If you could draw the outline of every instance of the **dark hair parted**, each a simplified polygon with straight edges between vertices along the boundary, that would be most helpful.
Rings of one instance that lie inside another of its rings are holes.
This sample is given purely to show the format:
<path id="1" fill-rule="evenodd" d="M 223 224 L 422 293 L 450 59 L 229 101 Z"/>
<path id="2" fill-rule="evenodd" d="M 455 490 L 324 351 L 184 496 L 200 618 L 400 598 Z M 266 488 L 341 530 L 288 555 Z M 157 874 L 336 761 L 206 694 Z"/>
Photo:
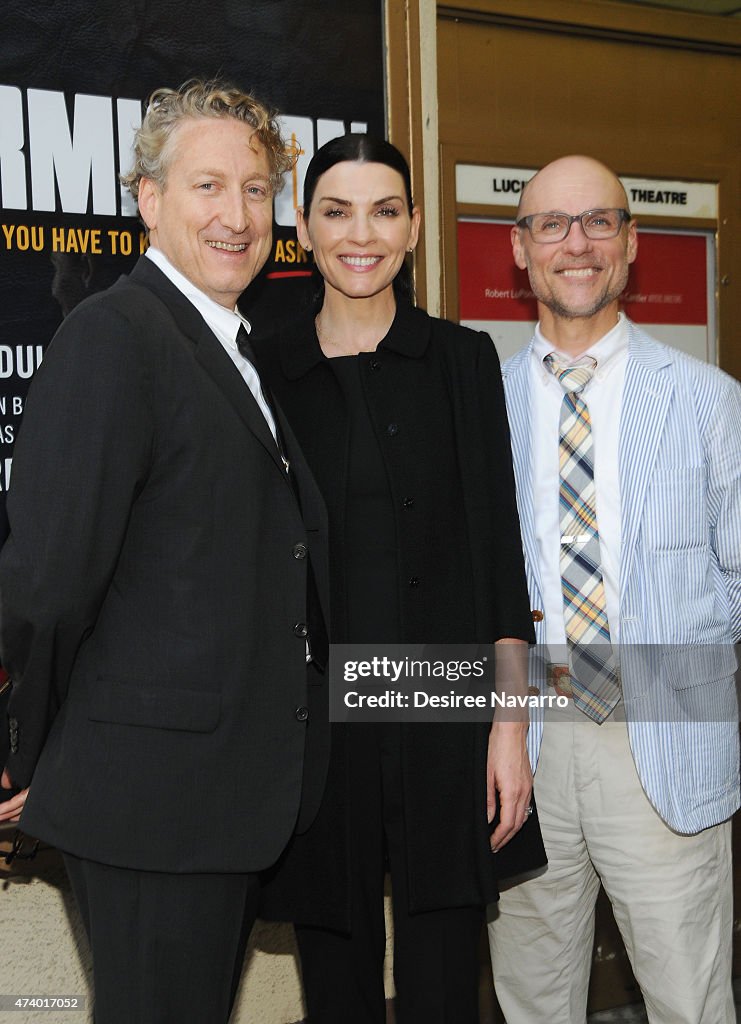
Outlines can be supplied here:
<path id="1" fill-rule="evenodd" d="M 410 168 L 404 156 L 394 145 L 383 139 L 366 134 L 352 133 L 331 140 L 316 151 L 307 168 L 303 190 L 303 202 L 304 220 L 308 220 L 317 184 L 322 175 L 338 163 L 346 162 L 382 164 L 401 174 L 409 213 L 413 212 L 413 205 Z M 394 292 L 397 300 L 414 301 L 414 292 L 411 270 L 405 260 L 393 282 Z M 324 292 L 324 283 L 315 265 L 314 272 L 317 287 L 314 297 L 315 308 L 321 308 Z"/>

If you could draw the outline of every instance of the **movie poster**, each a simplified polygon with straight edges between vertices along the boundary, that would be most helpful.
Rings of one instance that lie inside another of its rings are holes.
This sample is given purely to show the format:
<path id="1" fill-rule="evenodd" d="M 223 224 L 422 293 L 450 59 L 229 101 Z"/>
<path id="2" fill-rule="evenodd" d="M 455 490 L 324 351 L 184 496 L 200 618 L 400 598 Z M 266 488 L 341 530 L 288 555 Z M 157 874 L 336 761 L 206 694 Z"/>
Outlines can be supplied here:
<path id="1" fill-rule="evenodd" d="M 145 99 L 157 86 L 177 86 L 189 78 L 221 76 L 256 94 L 280 113 L 284 131 L 300 157 L 275 205 L 274 245 L 267 267 L 240 301 L 258 336 L 272 333 L 279 320 L 290 317 L 309 289 L 310 261 L 295 239 L 294 214 L 301 201 L 304 169 L 318 145 L 348 131 L 385 132 L 382 0 L 245 0 L 142 0 L 128 5 L 117 0 L 5 0 L 3 7 L 3 54 L 0 64 L 0 247 L 3 271 L 0 280 L 0 508 L 10 481 L 13 449 L 28 386 L 60 321 L 78 302 L 126 273 L 146 247 L 146 238 L 131 199 L 119 186 L 118 174 L 131 168 L 131 139 L 141 120 Z"/>

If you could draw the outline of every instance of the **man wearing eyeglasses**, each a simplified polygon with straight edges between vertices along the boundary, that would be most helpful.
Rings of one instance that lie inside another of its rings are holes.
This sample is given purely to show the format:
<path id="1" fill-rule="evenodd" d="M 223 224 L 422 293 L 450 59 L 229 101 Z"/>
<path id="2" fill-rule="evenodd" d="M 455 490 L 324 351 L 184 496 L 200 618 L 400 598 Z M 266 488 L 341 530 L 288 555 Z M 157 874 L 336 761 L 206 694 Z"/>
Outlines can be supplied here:
<path id="1" fill-rule="evenodd" d="M 730 817 L 739 805 L 739 747 L 732 644 L 741 638 L 741 386 L 722 372 L 653 340 L 619 312 L 619 300 L 638 249 L 636 228 L 619 178 L 597 160 L 571 155 L 543 167 L 524 189 L 512 238 L 515 263 L 528 271 L 540 318 L 531 343 L 504 366 L 524 548 L 537 638 L 532 681 L 563 706 L 531 721 L 529 743 L 548 868 L 502 894 L 489 927 L 496 990 L 508 1024 L 584 1024 L 594 934 L 594 908 L 600 881 L 609 895 L 652 1024 L 732 1024 L 736 1019 L 731 988 L 732 895 Z"/>

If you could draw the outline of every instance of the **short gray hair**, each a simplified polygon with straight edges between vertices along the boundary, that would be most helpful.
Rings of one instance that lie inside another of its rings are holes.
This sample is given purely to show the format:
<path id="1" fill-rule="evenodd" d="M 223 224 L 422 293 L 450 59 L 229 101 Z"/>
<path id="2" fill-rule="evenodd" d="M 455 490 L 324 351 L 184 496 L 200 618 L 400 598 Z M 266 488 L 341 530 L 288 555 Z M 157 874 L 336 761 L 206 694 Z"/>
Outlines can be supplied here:
<path id="1" fill-rule="evenodd" d="M 185 118 L 217 118 L 232 117 L 253 127 L 255 136 L 265 149 L 270 171 L 270 186 L 273 194 L 279 192 L 283 183 L 283 174 L 294 165 L 296 158 L 282 138 L 274 113 L 253 96 L 224 81 L 193 79 L 176 89 L 158 88 L 149 99 L 146 114 L 134 140 L 134 166 L 128 174 L 122 174 L 120 180 L 134 198 L 138 199 L 140 180 L 144 178 L 152 179 L 160 188 L 164 186 L 171 153 L 171 139 L 176 128 Z"/>

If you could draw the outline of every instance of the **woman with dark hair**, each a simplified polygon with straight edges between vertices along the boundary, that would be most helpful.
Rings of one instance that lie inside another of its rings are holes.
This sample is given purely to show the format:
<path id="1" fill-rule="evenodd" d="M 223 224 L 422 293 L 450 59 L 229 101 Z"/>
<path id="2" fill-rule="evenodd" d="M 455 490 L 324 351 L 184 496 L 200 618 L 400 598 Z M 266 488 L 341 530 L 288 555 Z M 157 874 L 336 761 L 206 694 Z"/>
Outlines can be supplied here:
<path id="1" fill-rule="evenodd" d="M 322 146 L 308 166 L 297 226 L 301 246 L 313 252 L 318 282 L 314 309 L 289 331 L 256 346 L 260 372 L 288 417 L 326 501 L 330 522 L 331 640 L 336 643 L 527 644 L 532 632 L 516 511 L 508 430 L 497 354 L 489 337 L 431 317 L 414 306 L 406 256 L 417 244 L 421 213 L 413 206 L 409 168 L 401 153 L 389 143 L 363 135 L 347 135 Z M 269 912 L 279 909 L 295 921 L 310 1024 L 381 1024 L 385 1019 L 383 968 L 385 945 L 383 893 L 385 867 L 390 869 L 394 920 L 394 970 L 397 1024 L 475 1024 L 478 1020 L 479 941 L 486 903 L 497 898 L 497 879 L 545 862 L 537 824 L 531 817 L 531 779 L 524 742 L 526 723 L 389 723 L 334 725 L 329 773 L 321 810 L 310 830 L 292 842 L 267 885 Z"/>

